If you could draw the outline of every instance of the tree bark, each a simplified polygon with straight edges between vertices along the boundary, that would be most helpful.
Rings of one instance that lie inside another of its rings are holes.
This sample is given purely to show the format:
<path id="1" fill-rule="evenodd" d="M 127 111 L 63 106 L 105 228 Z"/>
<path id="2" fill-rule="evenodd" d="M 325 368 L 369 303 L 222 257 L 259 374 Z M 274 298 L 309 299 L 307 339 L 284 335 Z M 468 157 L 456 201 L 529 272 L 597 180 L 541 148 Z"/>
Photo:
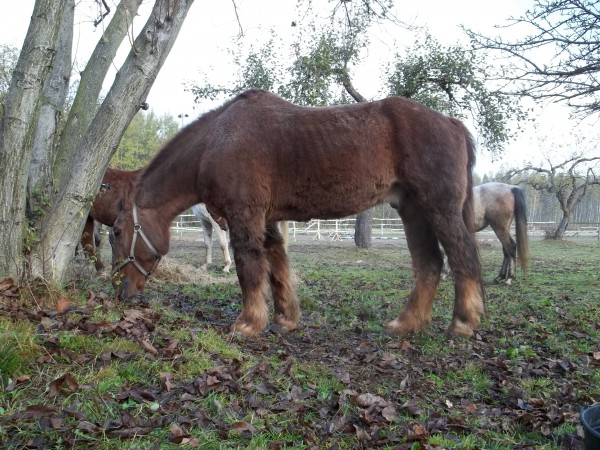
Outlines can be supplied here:
<path id="1" fill-rule="evenodd" d="M 50 200 L 52 193 L 52 174 L 53 152 L 57 141 L 62 117 L 69 88 L 70 74 L 71 76 L 74 11 L 74 0 L 69 0 L 63 12 L 56 49 L 56 54 L 49 77 L 44 86 L 38 120 L 32 147 L 32 157 L 29 169 L 27 200 L 27 216 L 32 227 L 40 231 L 41 214 Z"/>
<path id="2" fill-rule="evenodd" d="M 570 222 L 570 213 L 563 211 L 563 215 L 560 222 L 558 227 L 557 228 L 554 233 L 554 239 L 559 240 L 563 238 L 567 228 Z"/>
<path id="3" fill-rule="evenodd" d="M 372 219 L 373 209 L 371 208 L 358 214 L 356 218 L 355 230 L 355 234 L 354 238 L 356 246 L 358 247 L 367 249 L 371 247 L 372 243 Z"/>
<path id="4" fill-rule="evenodd" d="M 61 17 L 72 0 L 58 0 L 51 2 L 36 0 L 29 29 L 15 69 L 4 105 L 2 121 L 0 125 L 0 278 L 8 276 L 19 279 L 23 276 L 23 246 L 24 230 L 28 225 L 26 219 L 26 204 L 27 182 L 32 155 L 31 151 L 39 114 L 41 96 L 55 57 L 57 39 L 62 22 Z"/>
<path id="5" fill-rule="evenodd" d="M 62 189 L 69 179 L 65 175 L 70 169 L 70 163 L 75 157 L 76 152 L 80 149 L 80 144 L 96 114 L 100 105 L 99 99 L 104 81 L 118 51 L 129 30 L 143 0 L 122 0 L 117 7 L 114 15 L 95 48 L 89 60 L 81 74 L 80 82 L 63 131 L 60 144 L 56 149 L 54 183 L 58 189 Z"/>
<path id="6" fill-rule="evenodd" d="M 70 163 L 57 183 L 59 187 L 50 211 L 45 217 L 43 225 L 43 234 L 32 261 L 33 276 L 41 276 L 60 284 L 65 281 L 69 263 L 72 259 L 92 201 L 99 188 L 103 174 L 127 126 L 145 100 L 156 77 L 175 41 L 193 0 L 157 0 L 147 22 L 138 36 L 128 57 L 119 71 L 109 92 L 78 142 L 72 158 L 63 163 Z"/>
<path id="7" fill-rule="evenodd" d="M 356 247 L 368 249 L 372 244 L 372 224 L 373 220 L 372 216 L 373 212 L 372 208 L 369 209 L 358 214 L 356 218 L 354 239 Z M 340 79 L 345 89 L 352 98 L 357 102 L 365 102 L 369 101 L 355 89 L 353 85 L 346 69 L 344 69 L 343 73 L 340 74 Z"/>

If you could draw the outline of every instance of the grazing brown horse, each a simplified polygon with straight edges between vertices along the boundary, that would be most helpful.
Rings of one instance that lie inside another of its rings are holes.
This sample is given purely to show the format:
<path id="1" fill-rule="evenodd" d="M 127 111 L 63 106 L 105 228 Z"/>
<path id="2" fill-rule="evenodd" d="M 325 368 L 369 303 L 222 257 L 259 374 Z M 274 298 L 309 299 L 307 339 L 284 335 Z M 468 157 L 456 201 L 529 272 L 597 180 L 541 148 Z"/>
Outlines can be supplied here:
<path id="1" fill-rule="evenodd" d="M 126 192 L 133 191 L 135 187 L 135 180 L 142 169 L 128 171 L 108 168 L 103 177 L 101 189 L 94 200 L 86 222 L 82 236 L 82 246 L 94 262 L 96 270 L 102 270 L 104 266 L 96 249 L 100 243 L 99 232 L 99 225 L 104 225 L 112 227 L 120 211 L 119 203 Z M 206 247 L 206 262 L 201 268 L 207 268 L 212 262 L 212 239 L 213 229 L 217 233 L 224 255 L 225 263 L 223 271 L 228 273 L 232 262 L 229 253 L 227 238 L 227 233 L 212 218 L 202 203 L 191 208 L 200 221 Z"/>
<path id="2" fill-rule="evenodd" d="M 103 177 L 102 182 L 103 186 L 95 198 L 85 223 L 81 241 L 84 251 L 88 253 L 95 264 L 96 270 L 101 270 L 105 267 L 100 258 L 99 252 L 96 252 L 96 243 L 94 238 L 95 232 L 95 222 L 112 227 L 120 211 L 119 203 L 123 193 L 134 189 L 136 179 L 141 170 L 129 171 L 108 168 Z"/>
<path id="3" fill-rule="evenodd" d="M 284 330 L 297 329 L 300 316 L 299 303 L 291 282 L 289 263 L 277 222 L 286 220 L 307 221 L 312 218 L 330 219 L 344 217 L 385 201 L 390 202 L 403 219 L 416 282 L 404 311 L 387 325 L 389 332 L 402 335 L 419 330 L 431 320 L 432 304 L 440 278 L 442 259 L 437 240 L 442 243 L 455 276 L 455 300 L 453 318 L 449 329 L 452 333 L 470 336 L 479 325 L 483 311 L 481 271 L 475 239 L 468 224 L 472 223 L 472 169 L 475 159 L 472 137 L 461 122 L 443 115 L 409 99 L 393 97 L 378 101 L 328 107 L 305 107 L 294 105 L 273 94 L 258 90 L 250 90 L 239 95 L 185 127 L 157 154 L 137 179 L 135 195 L 123 202 L 123 209 L 114 225 L 114 287 L 122 300 L 142 293 L 147 277 L 169 249 L 169 228 L 176 215 L 196 203 L 205 202 L 210 212 L 227 220 L 242 297 L 242 309 L 232 330 L 248 336 L 257 335 L 267 327 L 269 313 L 265 297 L 266 286 L 270 285 L 274 304 L 272 320 Z"/>

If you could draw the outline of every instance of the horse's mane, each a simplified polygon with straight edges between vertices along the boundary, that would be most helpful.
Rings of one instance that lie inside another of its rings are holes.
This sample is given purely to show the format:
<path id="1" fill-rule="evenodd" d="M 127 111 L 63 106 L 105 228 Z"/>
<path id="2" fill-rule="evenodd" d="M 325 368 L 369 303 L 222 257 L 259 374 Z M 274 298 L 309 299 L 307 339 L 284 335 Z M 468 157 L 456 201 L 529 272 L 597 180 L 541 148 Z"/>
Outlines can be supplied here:
<path id="1" fill-rule="evenodd" d="M 158 153 L 154 157 L 146 167 L 141 178 L 150 176 L 172 158 L 172 153 L 186 146 L 184 144 L 197 137 L 200 130 L 208 123 L 229 109 L 231 106 L 240 101 L 249 99 L 258 95 L 271 95 L 276 98 L 278 97 L 263 90 L 257 89 L 250 89 L 239 94 L 214 109 L 210 110 L 185 127 L 166 143 Z"/>

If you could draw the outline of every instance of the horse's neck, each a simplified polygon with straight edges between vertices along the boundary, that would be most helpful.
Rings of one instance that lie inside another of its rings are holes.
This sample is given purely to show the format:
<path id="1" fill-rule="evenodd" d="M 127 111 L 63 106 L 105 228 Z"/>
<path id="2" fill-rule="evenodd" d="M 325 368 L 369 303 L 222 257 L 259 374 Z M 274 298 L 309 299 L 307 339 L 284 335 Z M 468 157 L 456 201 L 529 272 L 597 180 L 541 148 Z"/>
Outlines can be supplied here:
<path id="1" fill-rule="evenodd" d="M 158 188 L 153 188 L 147 189 L 142 182 L 138 187 L 138 194 L 136 197 L 136 204 L 141 208 L 153 210 L 156 220 L 164 224 L 170 225 L 173 220 L 181 213 L 193 205 L 197 203 L 197 194 L 191 192 L 187 189 L 180 192 L 171 192 L 167 193 L 160 190 L 161 184 L 157 184 Z"/>

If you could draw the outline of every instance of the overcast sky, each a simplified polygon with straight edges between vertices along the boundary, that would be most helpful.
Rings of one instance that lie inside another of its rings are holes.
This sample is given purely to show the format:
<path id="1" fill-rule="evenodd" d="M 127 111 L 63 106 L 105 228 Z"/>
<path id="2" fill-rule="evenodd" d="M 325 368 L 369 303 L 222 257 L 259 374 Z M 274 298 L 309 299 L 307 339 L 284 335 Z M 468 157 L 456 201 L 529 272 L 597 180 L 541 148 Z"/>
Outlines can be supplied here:
<path id="1" fill-rule="evenodd" d="M 199 79 L 200 70 L 210 73 L 214 83 L 232 76 L 231 56 L 227 52 L 234 37 L 238 35 L 240 26 L 230 0 L 209 1 L 196 0 L 190 10 L 179 36 L 154 85 L 147 100 L 152 110 L 159 114 L 168 113 L 176 116 L 181 113 L 188 114 L 190 120 L 215 105 L 207 104 L 195 105 L 191 94 L 184 91 L 184 83 Z M 418 2 L 396 1 L 402 7 L 397 10 L 397 18 L 415 25 L 426 26 L 431 34 L 443 44 L 453 44 L 459 41 L 467 42 L 459 24 L 489 35 L 497 33 L 493 25 L 504 24 L 509 16 L 520 16 L 532 4 L 531 0 L 484 1 L 480 0 L 423 0 Z M 281 37 L 289 34 L 292 21 L 300 22 L 295 9 L 296 0 L 235 0 L 246 40 L 264 41 L 271 28 Z M 26 33 L 34 4 L 33 0 L 11 1 L 10 12 L 0 15 L 0 43 L 13 45 L 20 48 Z M 75 59 L 85 63 L 102 32 L 91 24 L 95 16 L 94 2 L 87 0 L 79 3 L 75 35 Z M 396 50 L 392 42 L 405 41 L 409 46 L 415 39 L 400 29 L 396 28 L 379 36 L 373 34 L 370 61 L 375 65 L 391 60 Z M 379 74 L 372 73 L 373 83 L 367 70 L 354 79 L 356 89 L 368 98 L 376 98 L 380 85 Z M 526 154 L 538 152 L 533 144 L 523 138 L 506 151 L 505 162 L 512 163 L 511 158 L 525 159 Z M 543 128 L 548 130 L 565 129 L 565 111 L 557 113 L 552 107 L 552 114 L 543 113 Z M 494 163 L 483 153 L 479 156 L 477 170 L 481 174 L 499 169 L 499 162 Z M 136 35 L 147 19 L 145 14 L 134 21 L 134 31 Z M 142 11 L 150 10 L 155 0 L 145 0 Z M 125 49 L 115 63 L 115 68 L 121 64 L 127 53 Z M 109 86 L 114 78 L 114 71 L 106 80 Z M 109 4 L 114 8 L 115 0 L 109 0 Z"/>

